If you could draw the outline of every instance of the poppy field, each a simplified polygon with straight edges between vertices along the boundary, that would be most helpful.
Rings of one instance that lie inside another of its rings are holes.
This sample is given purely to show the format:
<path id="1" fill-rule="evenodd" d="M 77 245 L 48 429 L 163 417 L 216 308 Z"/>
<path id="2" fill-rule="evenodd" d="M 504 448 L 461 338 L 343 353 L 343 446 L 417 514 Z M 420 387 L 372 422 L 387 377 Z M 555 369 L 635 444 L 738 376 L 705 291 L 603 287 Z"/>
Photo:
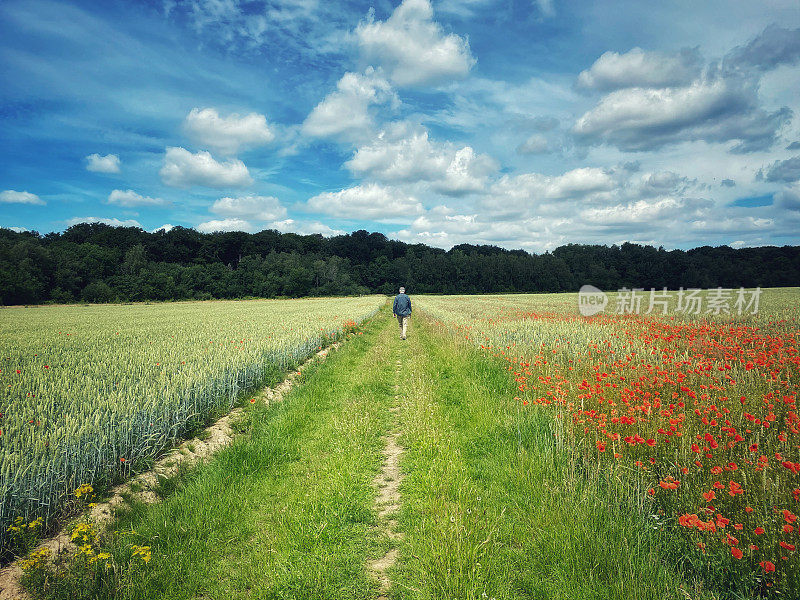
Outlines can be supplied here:
<path id="1" fill-rule="evenodd" d="M 131 470 L 141 468 L 186 433 L 204 424 L 213 415 L 227 412 L 243 393 L 269 383 L 321 347 L 342 336 L 377 311 L 386 299 L 373 296 L 360 298 L 199 302 L 169 304 L 19 307 L 0 310 L 0 551 L 10 552 L 16 537 L 28 535 L 19 528 L 46 526 L 81 484 L 106 484 L 127 476 Z"/>
<path id="2" fill-rule="evenodd" d="M 800 419 L 797 401 L 800 379 L 800 289 L 762 290 L 759 307 L 743 311 L 677 312 L 673 303 L 649 314 L 618 314 L 609 310 L 586 318 L 579 313 L 577 295 L 419 296 L 415 304 L 452 335 L 500 361 L 509 374 L 520 423 L 535 415 L 549 414 L 557 445 L 569 451 L 588 477 L 622 480 L 642 516 L 673 550 L 674 560 L 690 579 L 715 579 L 717 588 L 760 594 L 782 593 L 790 597 L 800 589 Z"/>

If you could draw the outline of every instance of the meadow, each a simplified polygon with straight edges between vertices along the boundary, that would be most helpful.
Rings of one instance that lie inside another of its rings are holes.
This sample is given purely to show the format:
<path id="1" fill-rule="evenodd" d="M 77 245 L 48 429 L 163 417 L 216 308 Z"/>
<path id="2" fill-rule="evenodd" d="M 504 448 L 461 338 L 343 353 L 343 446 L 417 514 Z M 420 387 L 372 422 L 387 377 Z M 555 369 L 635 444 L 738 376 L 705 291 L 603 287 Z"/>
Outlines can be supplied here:
<path id="1" fill-rule="evenodd" d="M 607 310 L 586 318 L 578 312 L 578 295 L 421 297 L 416 304 L 455 336 L 502 361 L 513 376 L 519 423 L 546 413 L 553 421 L 553 436 L 589 477 L 623 481 L 642 518 L 663 534 L 662 543 L 677 547 L 674 559 L 689 576 L 714 580 L 733 591 L 768 589 L 777 584 L 784 590 L 800 590 L 797 516 L 800 512 L 800 419 L 796 402 L 800 385 L 800 292 L 795 289 L 762 290 L 758 305 L 746 306 L 753 294 L 744 292 L 744 304 L 737 306 L 734 293 L 720 310 L 710 309 L 708 293 L 702 294 L 705 306 L 678 313 L 676 291 L 650 314 L 639 314 L 613 293 Z M 649 307 L 646 292 L 640 313 Z"/>
<path id="2" fill-rule="evenodd" d="M 98 490 L 136 470 L 144 469 L 159 453 L 215 416 L 229 411 L 242 394 L 278 380 L 285 371 L 375 313 L 384 300 L 381 296 L 340 299 L 225 301 L 155 304 L 49 306 L 4 308 L 0 313 L 0 551 L 12 551 L 24 532 L 11 523 L 28 524 L 42 518 L 36 528 L 44 528 L 65 509 L 64 504 L 82 484 L 92 484 Z"/>

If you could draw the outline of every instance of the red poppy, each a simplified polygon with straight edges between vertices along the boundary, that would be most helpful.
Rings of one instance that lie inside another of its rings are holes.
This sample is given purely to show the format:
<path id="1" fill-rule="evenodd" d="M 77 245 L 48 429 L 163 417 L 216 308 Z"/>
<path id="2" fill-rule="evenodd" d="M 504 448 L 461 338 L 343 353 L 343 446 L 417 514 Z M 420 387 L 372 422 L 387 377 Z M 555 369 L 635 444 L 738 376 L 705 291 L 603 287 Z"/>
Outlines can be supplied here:
<path id="1" fill-rule="evenodd" d="M 763 561 L 758 564 L 764 569 L 765 573 L 774 572 L 775 570 L 775 565 L 770 561 Z"/>
<path id="2" fill-rule="evenodd" d="M 738 548 L 734 547 L 731 548 L 731 553 L 734 558 L 738 560 L 739 559 L 741 559 L 743 555 L 742 551 Z"/>

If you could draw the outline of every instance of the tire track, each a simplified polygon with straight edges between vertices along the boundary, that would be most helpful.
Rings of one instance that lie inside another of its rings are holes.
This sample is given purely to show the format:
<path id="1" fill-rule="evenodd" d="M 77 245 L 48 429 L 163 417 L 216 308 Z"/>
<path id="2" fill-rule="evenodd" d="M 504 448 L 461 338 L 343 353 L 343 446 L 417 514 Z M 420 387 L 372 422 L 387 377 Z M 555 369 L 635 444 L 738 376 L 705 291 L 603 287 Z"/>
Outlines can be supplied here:
<path id="1" fill-rule="evenodd" d="M 399 490 L 403 477 L 399 464 L 404 450 L 398 443 L 401 433 L 397 428 L 397 416 L 400 412 L 404 396 L 400 391 L 400 384 L 394 383 L 394 404 L 390 410 L 394 418 L 394 428 L 385 438 L 385 445 L 383 452 L 384 461 L 380 472 L 372 482 L 377 491 L 376 506 L 378 520 L 378 528 L 395 543 L 402 539 L 402 533 L 397 531 L 396 515 L 400 508 L 401 495 Z M 398 547 L 393 547 L 378 559 L 367 563 L 368 570 L 381 586 L 378 600 L 388 600 L 388 594 L 391 584 L 388 573 L 398 558 Z M 398 358 L 395 364 L 395 376 L 396 382 L 403 365 L 402 359 Z"/>

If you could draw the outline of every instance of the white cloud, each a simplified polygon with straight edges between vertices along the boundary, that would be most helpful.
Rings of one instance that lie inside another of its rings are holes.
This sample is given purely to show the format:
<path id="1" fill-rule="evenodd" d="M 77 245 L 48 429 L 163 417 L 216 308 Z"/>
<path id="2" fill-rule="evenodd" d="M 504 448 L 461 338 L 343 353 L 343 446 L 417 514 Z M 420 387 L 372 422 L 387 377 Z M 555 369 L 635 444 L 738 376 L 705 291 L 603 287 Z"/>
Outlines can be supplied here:
<path id="1" fill-rule="evenodd" d="M 516 150 L 518 154 L 537 154 L 546 153 L 549 149 L 549 145 L 547 139 L 542 134 L 534 134 L 524 142 L 518 146 Z"/>
<path id="2" fill-rule="evenodd" d="M 124 220 L 120 220 L 116 218 L 81 217 L 73 217 L 67 221 L 67 225 L 71 226 L 82 223 L 100 223 L 116 227 L 133 227 L 142 228 L 141 224 L 137 221 L 133 219 Z"/>
<path id="3" fill-rule="evenodd" d="M 303 133 L 312 137 L 334 137 L 341 136 L 351 140 L 362 138 L 374 128 L 374 119 L 370 112 L 370 106 L 388 103 L 394 107 L 400 102 L 388 81 L 370 67 L 362 74 L 348 72 L 337 82 L 337 89 L 326 96 L 309 114 L 302 126 Z"/>
<path id="4" fill-rule="evenodd" d="M 107 203 L 124 207 L 157 206 L 164 206 L 168 203 L 162 199 L 143 196 L 130 189 L 125 191 L 116 189 L 109 194 Z"/>
<path id="5" fill-rule="evenodd" d="M 236 154 L 241 148 L 252 148 L 268 144 L 274 140 L 275 135 L 269 127 L 265 116 L 257 113 L 251 113 L 243 116 L 233 113 L 226 117 L 221 117 L 215 108 L 193 108 L 187 116 L 184 125 L 184 129 L 189 136 L 199 144 L 225 155 Z"/>
<path id="6" fill-rule="evenodd" d="M 686 87 L 654 89 L 636 88 L 617 90 L 604 97 L 599 104 L 579 118 L 572 130 L 582 140 L 589 143 L 609 143 L 627 151 L 637 151 L 657 149 L 667 144 L 695 140 L 722 142 L 736 140 L 740 143 L 733 151 L 750 151 L 768 148 L 775 141 L 778 129 L 790 119 L 791 111 L 786 108 L 770 113 L 758 108 L 757 89 L 751 82 L 720 78 L 699 80 Z"/>
<path id="7" fill-rule="evenodd" d="M 15 226 L 10 226 L 5 228 L 13 231 L 17 233 L 21 233 L 29 231 L 27 228 Z"/>
<path id="8" fill-rule="evenodd" d="M 320 234 L 327 237 L 335 236 L 344 234 L 345 230 L 335 229 L 318 221 L 310 222 L 298 222 L 292 219 L 273 222 L 269 227 L 285 233 L 294 233 L 302 235 Z"/>
<path id="9" fill-rule="evenodd" d="M 583 221 L 594 226 L 625 225 L 636 223 L 647 226 L 665 219 L 677 219 L 688 216 L 691 206 L 690 200 L 668 196 L 654 199 L 643 199 L 628 203 L 599 208 L 588 208 L 581 212 L 580 216 Z M 701 200 L 699 208 L 710 208 L 711 202 Z"/>
<path id="10" fill-rule="evenodd" d="M 393 183 L 426 181 L 431 182 L 434 189 L 444 194 L 457 195 L 481 191 L 485 188 L 487 176 L 498 169 L 496 162 L 487 155 L 477 155 L 470 146 L 458 148 L 451 144 L 438 144 L 430 141 L 426 130 L 418 128 L 409 131 L 403 123 L 383 132 L 370 144 L 359 147 L 351 159 L 345 163 L 345 167 L 355 174 Z"/>
<path id="11" fill-rule="evenodd" d="M 104 156 L 103 157 L 96 153 L 84 157 L 87 162 L 86 168 L 88 171 L 102 173 L 119 173 L 121 170 L 121 165 L 119 157 L 114 154 L 108 154 Z"/>
<path id="12" fill-rule="evenodd" d="M 0 203 L 14 203 L 38 205 L 45 205 L 46 203 L 35 194 L 25 191 L 6 190 L 1 192 L 0 193 Z"/>
<path id="13" fill-rule="evenodd" d="M 181 147 L 167 147 L 165 156 L 164 164 L 160 172 L 161 179 L 165 184 L 176 187 L 188 187 L 196 185 L 218 188 L 233 187 L 243 187 L 253 183 L 248 170 L 242 161 L 235 159 L 230 159 L 223 163 L 216 161 L 209 152 L 203 151 L 194 154 Z"/>
<path id="14" fill-rule="evenodd" d="M 407 195 L 397 189 L 384 187 L 373 183 L 361 185 L 334 192 L 326 192 L 313 197 L 308 202 L 309 209 L 329 215 L 352 219 L 361 219 L 365 218 L 379 220 L 399 217 L 409 219 L 422 211 L 422 206 L 416 198 Z"/>
<path id="15" fill-rule="evenodd" d="M 246 196 L 237 198 L 227 197 L 216 200 L 211 208 L 211 212 L 227 217 L 234 217 L 264 221 L 279 220 L 286 216 L 286 208 L 282 206 L 277 198 L 269 196 Z"/>
<path id="16" fill-rule="evenodd" d="M 165 224 L 161 226 L 150 231 L 150 233 L 155 233 L 163 231 L 164 233 L 168 233 L 170 231 L 174 228 L 174 225 L 170 224 Z"/>
<path id="17" fill-rule="evenodd" d="M 775 223 L 773 219 L 753 216 L 744 216 L 740 217 L 727 217 L 719 219 L 701 219 L 693 221 L 688 225 L 695 231 L 709 233 L 733 233 L 757 231 L 763 231 L 767 229 L 771 229 Z"/>
<path id="18" fill-rule="evenodd" d="M 237 218 L 228 218 L 221 220 L 212 220 L 201 223 L 196 227 L 197 231 L 204 233 L 222 232 L 241 231 L 251 233 L 255 231 L 254 226 L 247 221 Z"/>
<path id="19" fill-rule="evenodd" d="M 677 54 L 671 55 L 658 52 L 646 52 L 637 46 L 626 53 L 606 52 L 593 64 L 591 68 L 580 73 L 578 77 L 578 86 L 608 91 L 617 89 L 634 87 L 661 88 L 688 85 L 700 74 L 700 56 L 696 50 L 684 50 Z"/>
<path id="20" fill-rule="evenodd" d="M 371 12 L 367 20 L 358 25 L 355 34 L 363 56 L 370 64 L 382 66 L 394 83 L 399 86 L 435 85 L 446 81 L 465 77 L 474 63 L 467 40 L 455 34 L 445 34 L 439 24 L 433 21 L 433 10 L 429 0 L 404 0 L 386 21 L 375 21 Z"/>
<path id="21" fill-rule="evenodd" d="M 619 185 L 613 176 L 603 169 L 594 167 L 584 167 L 569 171 L 559 176 L 550 176 L 537 173 L 523 173 L 515 176 L 505 175 L 492 186 L 487 202 L 492 206 L 505 205 L 505 210 L 516 212 L 523 210 L 531 204 L 544 200 L 561 200 L 575 198 L 586 200 L 591 198 L 593 194 L 607 192 Z"/>

